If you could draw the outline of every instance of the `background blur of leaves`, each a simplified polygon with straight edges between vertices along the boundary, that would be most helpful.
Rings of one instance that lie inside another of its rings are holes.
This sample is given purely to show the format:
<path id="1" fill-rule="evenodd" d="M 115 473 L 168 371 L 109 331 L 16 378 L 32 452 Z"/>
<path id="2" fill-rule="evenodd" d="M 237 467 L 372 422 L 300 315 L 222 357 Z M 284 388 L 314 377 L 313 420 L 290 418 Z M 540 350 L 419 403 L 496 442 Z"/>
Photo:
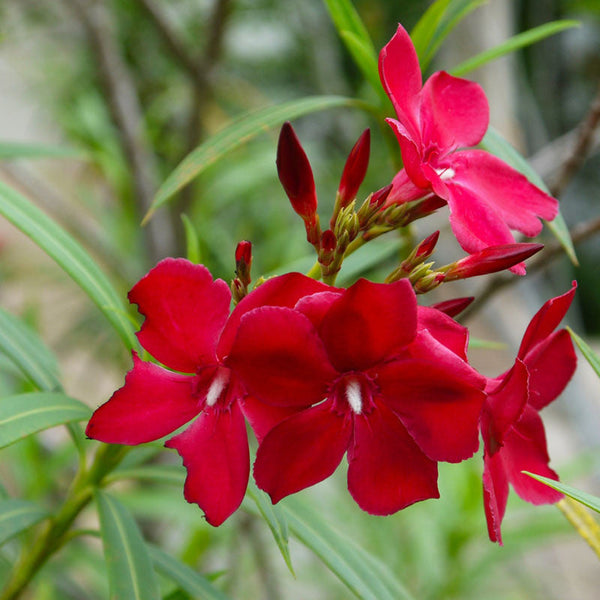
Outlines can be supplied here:
<path id="1" fill-rule="evenodd" d="M 339 95 L 376 100 L 336 33 L 322 0 L 175 0 L 168 2 L 137 0 L 5 0 L 0 6 L 0 38 L 43 116 L 59 136 L 61 145 L 81 153 L 80 159 L 44 159 L 40 176 L 31 160 L 1 162 L 2 175 L 23 188 L 93 253 L 123 293 L 163 255 L 186 255 L 186 241 L 180 213 L 186 213 L 197 233 L 200 260 L 218 277 L 232 278 L 235 243 L 245 238 L 254 242 L 254 275 L 288 269 L 309 252 L 301 226 L 278 183 L 274 162 L 277 130 L 260 135 L 202 174 L 144 228 L 138 226 L 148 206 L 140 176 L 155 190 L 185 156 L 202 141 L 245 112 L 310 95 Z M 415 506 L 387 520 L 363 515 L 349 500 L 340 473 L 335 486 L 322 486 L 310 497 L 315 507 L 358 543 L 381 557 L 418 598 L 559 598 L 568 581 L 540 580 L 539 572 L 548 572 L 543 553 L 530 553 L 556 533 L 570 533 L 558 512 L 549 508 L 534 510 L 512 499 L 506 521 L 505 550 L 487 542 L 477 458 L 466 464 L 442 469 L 441 501 Z M 207 574 L 235 598 L 347 598 L 347 592 L 308 554 L 292 546 L 297 581 L 290 578 L 263 522 L 243 512 L 218 531 L 205 526 L 196 507 L 185 505 L 180 488 L 151 483 L 122 488 L 120 497 L 141 521 L 145 535 Z M 514 140 L 545 177 L 551 177 L 557 151 L 547 159 L 550 143 L 571 131 L 584 116 L 600 82 L 600 10 L 597 1 L 523 0 L 512 3 L 514 33 L 560 18 L 581 19 L 582 25 L 513 55 L 519 138 Z M 362 193 L 387 185 L 394 172 L 386 141 L 386 127 L 358 109 L 344 108 L 312 114 L 293 122 L 312 163 L 323 214 L 329 213 L 346 156 L 365 126 L 373 133 L 371 164 Z M 59 494 L 74 451 L 50 438 L 30 438 L 4 452 L 0 473 L 10 493 L 36 500 Z M 83 13 L 96 4 L 105 42 L 116 52 L 143 119 L 143 174 L 138 173 L 115 120 L 112 102 Z M 53 560 L 32 599 L 106 597 L 101 549 L 84 537 Z M 559 291 L 573 277 L 580 281 L 577 296 L 588 333 L 600 334 L 599 239 L 577 248 L 581 267 L 575 271 L 565 259 L 552 273 Z M 116 353 L 114 341 L 100 333 L 107 327 L 95 309 L 76 310 L 72 322 L 60 325 L 61 334 L 54 351 L 92 344 L 98 363 L 116 365 L 117 387 L 130 358 Z M 399 20 L 409 30 L 423 13 L 423 1 L 357 0 L 355 4 L 378 49 L 389 40 Z M 594 154 L 563 195 L 561 207 L 568 223 L 580 222 L 597 210 L 600 187 L 600 154 Z M 433 68 L 451 68 L 453 52 L 461 56 L 461 33 L 450 37 Z M 27 297 L 19 312 L 35 328 L 39 325 L 42 299 Z M 562 475 L 587 473 L 598 462 L 584 456 L 561 470 Z M 24 274 L 18 263 L 10 261 L 0 269 L 4 289 Z M 6 393 L 26 391 L 27 386 L 6 367 L 1 384 Z M 149 11 L 154 5 L 181 46 L 174 48 Z M 171 591 L 163 581 L 165 597 L 188 598 L 183 592 Z M 128 459 L 141 459 L 153 449 L 138 449 Z M 103 401 L 92 393 L 90 403 Z"/>

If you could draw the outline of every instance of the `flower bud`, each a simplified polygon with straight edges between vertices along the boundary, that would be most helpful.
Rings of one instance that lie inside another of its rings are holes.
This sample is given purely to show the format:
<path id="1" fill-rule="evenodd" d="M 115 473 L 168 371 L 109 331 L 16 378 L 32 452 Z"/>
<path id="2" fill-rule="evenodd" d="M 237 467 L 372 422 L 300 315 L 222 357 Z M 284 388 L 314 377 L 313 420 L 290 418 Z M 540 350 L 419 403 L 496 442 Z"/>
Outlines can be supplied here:
<path id="1" fill-rule="evenodd" d="M 252 260 L 252 243 L 244 240 L 239 242 L 236 248 L 235 254 L 236 266 L 236 276 L 244 286 L 247 286 L 251 280 L 250 272 Z"/>
<path id="2" fill-rule="evenodd" d="M 276 164 L 279 178 L 295 212 L 305 220 L 311 220 L 315 215 L 317 208 L 317 200 L 313 173 L 308 159 L 290 123 L 286 122 L 282 127 L 278 143 Z"/>
<path id="3" fill-rule="evenodd" d="M 338 190 L 338 201 L 340 207 L 344 207 L 352 201 L 356 196 L 359 188 L 365 177 L 369 161 L 370 149 L 370 130 L 366 129 L 360 137 L 352 149 L 348 157 L 343 171 Z"/>
<path id="4" fill-rule="evenodd" d="M 319 257 L 319 262 L 324 266 L 330 265 L 334 258 L 336 246 L 337 246 L 337 240 L 336 236 L 332 230 L 328 229 L 322 233 L 321 237 Z"/>
<path id="5" fill-rule="evenodd" d="M 457 298 L 444 301 L 434 304 L 431 307 L 451 317 L 455 317 L 468 307 L 473 301 L 475 297 L 465 297 L 461 298 Z"/>

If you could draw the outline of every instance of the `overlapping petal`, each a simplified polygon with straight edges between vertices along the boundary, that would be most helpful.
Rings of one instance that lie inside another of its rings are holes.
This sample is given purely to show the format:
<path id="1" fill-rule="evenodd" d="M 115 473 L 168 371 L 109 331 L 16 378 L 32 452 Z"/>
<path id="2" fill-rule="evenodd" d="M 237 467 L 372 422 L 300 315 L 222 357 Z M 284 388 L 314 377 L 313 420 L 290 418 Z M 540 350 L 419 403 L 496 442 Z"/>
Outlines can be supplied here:
<path id="1" fill-rule="evenodd" d="M 462 326 L 449 316 L 441 311 L 432 307 L 418 306 L 418 331 L 426 330 L 438 341 L 444 345 L 462 359 L 466 362 L 467 358 L 466 354 L 468 343 L 469 332 L 467 328 Z"/>
<path id="2" fill-rule="evenodd" d="M 502 546 L 501 524 L 505 513 L 509 492 L 509 482 L 499 453 L 492 455 L 485 453 L 484 458 L 483 485 L 484 507 L 486 518 L 489 537 L 491 541 L 497 542 Z"/>
<path id="3" fill-rule="evenodd" d="M 205 514 L 207 521 L 214 526 L 218 526 L 234 512 L 242 502 L 247 486 L 249 474 L 249 453 L 245 422 L 240 407 L 234 402 L 228 410 L 206 409 L 186 430 L 167 441 L 165 445 L 178 451 L 187 470 L 187 475 L 184 488 L 184 496 L 188 502 L 198 504 Z"/>
<path id="4" fill-rule="evenodd" d="M 86 428 L 86 436 L 108 443 L 135 445 L 155 440 L 169 434 L 192 419 L 198 412 L 198 399 L 192 395 L 192 377 L 170 372 L 157 365 L 143 361 L 134 353 L 134 367 L 126 376 L 125 385 L 114 393 L 110 399 L 95 411 Z"/>

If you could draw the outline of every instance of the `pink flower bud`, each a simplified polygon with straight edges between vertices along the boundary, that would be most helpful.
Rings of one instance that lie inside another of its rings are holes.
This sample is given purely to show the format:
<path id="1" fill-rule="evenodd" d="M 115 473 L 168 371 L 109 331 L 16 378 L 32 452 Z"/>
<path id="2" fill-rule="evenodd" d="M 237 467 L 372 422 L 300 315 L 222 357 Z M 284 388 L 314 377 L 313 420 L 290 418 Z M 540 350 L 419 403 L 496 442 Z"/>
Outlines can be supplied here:
<path id="1" fill-rule="evenodd" d="M 488 247 L 481 251 L 466 257 L 449 266 L 446 272 L 446 281 L 460 279 L 497 272 L 512 267 L 535 254 L 543 248 L 543 244 L 529 243 L 517 243 Z"/>
<path id="2" fill-rule="evenodd" d="M 455 317 L 468 307 L 474 299 L 474 297 L 462 297 L 440 302 L 433 305 L 431 307 L 451 317 Z"/>
<path id="3" fill-rule="evenodd" d="M 317 200 L 313 173 L 308 159 L 290 123 L 286 122 L 282 127 L 279 137 L 276 162 L 278 171 L 278 176 L 295 212 L 300 215 L 303 219 L 308 220 L 315 216 L 317 208 Z"/>
<path id="4" fill-rule="evenodd" d="M 362 134 L 352 149 L 347 159 L 338 190 L 338 194 L 340 207 L 346 207 L 356 196 L 359 188 L 365 177 L 369 161 L 370 151 L 370 130 L 366 129 Z"/>

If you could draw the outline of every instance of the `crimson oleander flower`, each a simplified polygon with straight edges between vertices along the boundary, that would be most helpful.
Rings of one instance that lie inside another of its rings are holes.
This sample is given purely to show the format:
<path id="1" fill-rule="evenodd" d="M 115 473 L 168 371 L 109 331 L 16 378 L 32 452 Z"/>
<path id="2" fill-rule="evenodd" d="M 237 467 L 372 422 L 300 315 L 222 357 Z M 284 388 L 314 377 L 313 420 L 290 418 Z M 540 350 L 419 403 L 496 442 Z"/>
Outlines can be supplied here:
<path id="1" fill-rule="evenodd" d="M 557 201 L 532 184 L 522 175 L 501 160 L 481 149 L 459 150 L 479 143 L 488 129 L 489 109 L 485 94 L 478 84 L 440 72 L 435 73 L 423 84 L 416 51 L 407 32 L 400 25 L 391 41 L 382 49 L 379 59 L 380 76 L 384 87 L 393 104 L 398 119 L 387 119 L 398 139 L 405 167 L 396 176 L 386 203 L 411 201 L 432 193 L 448 203 L 452 230 L 463 249 L 472 254 L 487 247 L 515 243 L 511 228 L 531 237 L 540 233 L 542 226 L 539 217 L 551 221 L 558 213 Z M 525 266 L 521 263 L 511 268 L 514 273 L 525 274 Z"/>
<path id="2" fill-rule="evenodd" d="M 244 313 L 227 362 L 256 400 L 255 423 L 261 425 L 254 474 L 258 486 L 270 494 L 273 502 L 329 477 L 348 453 L 348 487 L 357 504 L 367 512 L 380 515 L 391 514 L 417 501 L 437 496 L 437 461 L 458 462 L 472 455 L 478 447 L 478 421 L 483 399 L 484 380 L 461 358 L 466 348 L 466 331 L 446 315 L 434 309 L 417 309 L 415 293 L 406 279 L 389 284 L 376 284 L 362 279 L 346 290 L 330 290 L 302 297 L 293 308 L 263 307 Z M 278 418 L 279 411 L 288 411 L 288 417 Z"/>
<path id="3" fill-rule="evenodd" d="M 538 413 L 561 393 L 571 378 L 576 368 L 576 357 L 570 336 L 566 329 L 554 331 L 570 307 L 576 288 L 575 282 L 571 290 L 546 302 L 533 318 L 524 335 L 514 366 L 504 374 L 487 382 L 486 389 L 488 395 L 482 412 L 481 429 L 484 442 L 484 472 L 483 476 L 484 504 L 490 540 L 502 543 L 501 524 L 505 511 L 510 484 L 521 498 L 534 504 L 552 503 L 562 499 L 561 494 L 522 473 L 527 471 L 557 480 L 558 476 L 550 467 L 543 423 Z"/>
<path id="4" fill-rule="evenodd" d="M 164 259 L 136 284 L 129 294 L 129 300 L 137 305 L 145 320 L 138 335 L 141 345 L 167 368 L 142 360 L 133 353 L 134 368 L 127 374 L 124 386 L 93 414 L 85 433 L 90 437 L 108 443 L 135 445 L 162 438 L 193 420 L 187 428 L 167 441 L 165 445 L 178 451 L 187 470 L 184 494 L 188 502 L 197 503 L 204 512 L 209 523 L 217 527 L 238 508 L 244 496 L 249 476 L 249 452 L 242 402 L 246 393 L 237 376 L 224 362 L 243 312 L 264 304 L 294 306 L 299 297 L 326 289 L 325 285 L 293 273 L 272 279 L 244 298 L 230 315 L 231 292 L 225 281 L 213 279 L 207 268 L 182 259 Z"/>

